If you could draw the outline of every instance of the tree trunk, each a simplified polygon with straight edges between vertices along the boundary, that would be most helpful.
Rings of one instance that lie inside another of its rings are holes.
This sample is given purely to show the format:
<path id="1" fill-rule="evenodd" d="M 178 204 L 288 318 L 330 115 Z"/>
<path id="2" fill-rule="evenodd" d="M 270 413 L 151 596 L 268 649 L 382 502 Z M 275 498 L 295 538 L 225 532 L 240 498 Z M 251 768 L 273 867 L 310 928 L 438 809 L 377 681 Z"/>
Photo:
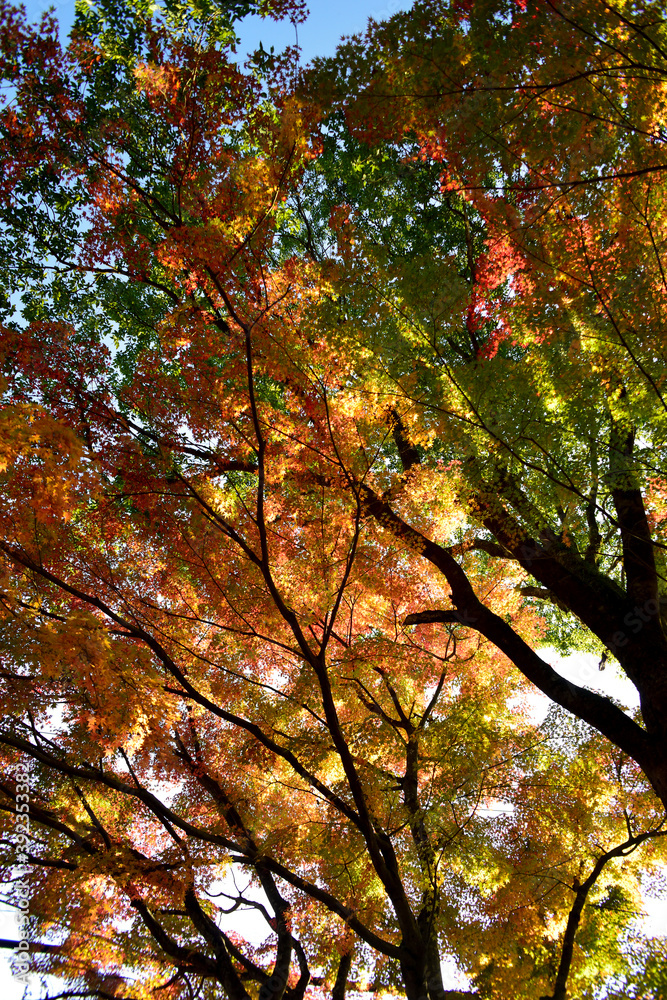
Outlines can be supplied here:
<path id="1" fill-rule="evenodd" d="M 400 966 L 406 1000 L 429 1000 L 429 994 L 426 979 L 426 954 L 421 942 L 411 941 L 410 943 L 401 945 Z"/>

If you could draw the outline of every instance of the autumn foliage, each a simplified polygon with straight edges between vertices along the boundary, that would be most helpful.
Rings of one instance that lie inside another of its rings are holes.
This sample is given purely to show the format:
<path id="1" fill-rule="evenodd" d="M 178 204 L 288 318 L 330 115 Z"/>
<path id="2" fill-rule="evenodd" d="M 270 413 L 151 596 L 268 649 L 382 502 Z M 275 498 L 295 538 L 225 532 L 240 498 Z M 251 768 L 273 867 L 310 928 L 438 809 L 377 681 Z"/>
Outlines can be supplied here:
<path id="1" fill-rule="evenodd" d="M 667 642 L 664 619 L 665 479 L 664 211 L 665 31 L 645 4 L 418 3 L 303 71 L 296 51 L 239 57 L 233 24 L 248 11 L 302 20 L 299 4 L 102 2 L 81 8 L 66 49 L 50 17 L 31 27 L 20 10 L 3 5 L 0 57 L 7 95 L 0 110 L 1 388 L 0 800 L 8 897 L 30 885 L 30 968 L 58 977 L 50 996 L 342 1000 L 347 988 L 412 999 L 589 997 L 662 995 L 662 947 L 636 931 L 643 890 L 664 871 L 664 810 L 667 803 Z M 638 711 L 561 677 L 543 648 L 588 652 L 619 666 L 638 691 Z M 18 773 L 31 772 L 30 829 L 17 869 Z M 450 958 L 469 981 L 463 993 L 447 989 L 440 965 Z"/>

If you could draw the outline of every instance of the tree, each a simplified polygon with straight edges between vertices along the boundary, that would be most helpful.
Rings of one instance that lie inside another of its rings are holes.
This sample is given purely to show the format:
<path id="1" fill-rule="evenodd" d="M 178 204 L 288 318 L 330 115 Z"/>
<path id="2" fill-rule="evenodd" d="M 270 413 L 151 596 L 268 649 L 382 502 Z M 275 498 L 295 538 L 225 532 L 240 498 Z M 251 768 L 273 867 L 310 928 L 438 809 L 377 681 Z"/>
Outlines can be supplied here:
<path id="1" fill-rule="evenodd" d="M 355 220 L 332 194 L 332 157 L 342 177 L 356 168 L 328 125 L 318 134 L 318 106 L 296 93 L 294 55 L 258 56 L 242 71 L 233 56 L 233 22 L 248 6 L 101 4 L 81 12 L 72 44 L 62 53 L 48 18 L 37 30 L 5 8 L 2 69 L 13 90 L 2 116 L 4 316 L 2 697 L 3 819 L 22 814 L 19 767 L 31 767 L 30 835 L 21 858 L 28 864 L 34 963 L 65 978 L 65 994 L 134 998 L 153 994 L 299 1000 L 321 985 L 337 999 L 361 976 L 413 999 L 448 997 L 439 971 L 442 949 L 457 956 L 479 996 L 503 996 L 513 976 L 528 997 L 564 997 L 568 978 L 589 996 L 600 975 L 622 968 L 624 932 L 637 904 L 640 875 L 661 863 L 663 823 L 645 759 L 554 712 L 539 726 L 533 721 L 520 666 L 546 633 L 518 567 L 493 562 L 499 546 L 475 531 L 466 507 L 477 472 L 442 461 L 428 405 L 415 414 L 400 364 L 426 378 L 427 369 L 394 308 L 402 290 L 448 264 L 437 240 L 465 255 L 487 230 L 457 202 L 445 221 L 436 211 L 421 256 L 378 249 L 369 212 Z M 394 240 L 435 171 L 411 167 L 393 174 Z M 262 914 L 273 937 L 256 950 L 219 919 L 244 907 Z M 583 701 L 640 739 L 641 727 L 617 707 L 573 688 L 571 709 Z M 240 868 L 253 886 L 233 890 L 225 873 Z M 360 342 L 360 325 L 385 339 L 384 368 L 377 364 L 381 338 Z M 398 157 L 392 144 L 379 155 L 379 178 Z M 473 355 L 463 359 L 474 385 L 482 379 Z M 531 356 L 518 374 L 531 386 Z M 266 8 L 298 19 L 299 8 Z M 496 293 L 509 316 L 512 296 Z"/>
<path id="2" fill-rule="evenodd" d="M 457 463 L 458 495 L 483 532 L 471 546 L 497 559 L 515 561 L 527 575 L 527 595 L 554 603 L 574 649 L 592 642 L 605 659 L 612 653 L 640 693 L 643 727 L 632 723 L 608 701 L 564 683 L 511 627 L 486 612 L 452 552 L 415 533 L 398 508 L 387 512 L 378 496 L 375 510 L 439 568 L 451 588 L 455 611 L 507 654 L 519 669 L 548 696 L 593 726 L 636 759 L 665 802 L 665 673 L 662 461 L 664 445 L 663 240 L 663 24 L 654 5 L 547 4 L 418 4 L 343 48 L 337 60 L 320 65 L 311 86 L 334 89 L 334 123 L 345 93 L 345 124 L 335 142 L 347 148 L 356 171 L 376 175 L 375 203 L 355 180 L 339 193 L 349 206 L 346 234 L 354 250 L 340 287 L 365 303 L 363 343 L 372 354 L 363 371 L 373 368 L 381 397 L 399 414 L 406 475 L 418 463 Z M 399 170 L 416 172 L 423 161 L 420 199 L 396 218 L 393 208 L 406 184 Z M 453 246 L 452 225 L 460 230 Z"/>

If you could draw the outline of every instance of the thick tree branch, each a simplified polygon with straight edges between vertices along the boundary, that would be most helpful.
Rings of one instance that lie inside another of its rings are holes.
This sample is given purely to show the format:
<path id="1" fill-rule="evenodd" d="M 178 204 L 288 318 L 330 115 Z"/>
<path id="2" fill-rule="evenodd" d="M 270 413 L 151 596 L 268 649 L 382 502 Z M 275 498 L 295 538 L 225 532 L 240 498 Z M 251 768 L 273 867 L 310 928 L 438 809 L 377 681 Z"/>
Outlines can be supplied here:
<path id="1" fill-rule="evenodd" d="M 216 957 L 215 961 L 217 976 L 229 1000 L 248 1000 L 249 995 L 245 989 L 233 965 L 227 950 L 224 936 L 212 919 L 206 914 L 199 903 L 193 888 L 189 887 L 186 891 L 184 897 L 184 906 L 194 926 L 213 950 Z"/>
<path id="2" fill-rule="evenodd" d="M 348 978 L 352 962 L 352 952 L 351 950 L 341 955 L 336 976 L 331 995 L 331 1000 L 344 1000 Z"/>
<path id="3" fill-rule="evenodd" d="M 632 601 L 644 603 L 658 598 L 658 580 L 650 528 L 641 491 L 636 485 L 633 470 L 634 433 L 626 428 L 625 434 L 618 424 L 613 424 L 610 444 L 610 463 L 612 467 L 612 498 L 620 527 L 627 592 Z"/>
<path id="4" fill-rule="evenodd" d="M 389 415 L 391 426 L 392 435 L 397 448 L 404 472 L 408 472 L 413 466 L 420 464 L 421 458 L 417 449 L 411 444 L 400 415 L 396 409 L 392 409 Z"/>
<path id="5" fill-rule="evenodd" d="M 650 778 L 656 772 L 652 742 L 645 731 L 606 698 L 573 684 L 561 676 L 532 649 L 506 621 L 486 607 L 477 597 L 465 573 L 448 550 L 428 539 L 397 515 L 385 501 L 365 485 L 360 488 L 364 494 L 367 513 L 408 547 L 422 555 L 443 573 L 451 588 L 453 602 L 461 622 L 476 629 L 499 648 L 532 683 L 551 699 L 594 727 L 639 763 Z M 667 796 L 667 786 L 663 793 Z"/>

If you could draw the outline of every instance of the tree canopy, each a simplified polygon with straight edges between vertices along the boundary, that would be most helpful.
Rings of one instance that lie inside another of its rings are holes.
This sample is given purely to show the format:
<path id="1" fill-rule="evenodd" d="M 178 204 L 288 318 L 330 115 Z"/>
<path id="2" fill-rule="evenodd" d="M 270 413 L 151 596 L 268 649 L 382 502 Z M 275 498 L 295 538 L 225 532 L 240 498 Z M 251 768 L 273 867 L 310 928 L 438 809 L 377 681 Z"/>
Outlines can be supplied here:
<path id="1" fill-rule="evenodd" d="M 50 995 L 121 999 L 343 1000 L 347 989 L 418 1000 L 664 997 L 665 944 L 637 932 L 643 892 L 664 878 L 667 793 L 667 680 L 665 311 L 667 22 L 662 2 L 425 0 L 341 44 L 335 58 L 301 67 L 297 49 L 239 56 L 235 25 L 249 12 L 301 22 L 305 8 L 288 0 L 99 1 L 82 3 L 66 48 L 50 15 L 31 26 L 21 10 L 3 3 L 0 54 L 4 86 L 0 113 L 1 385 L 0 817 L 8 899 L 30 898 L 22 966 L 58 977 Z M 594 654 L 635 685 L 638 710 L 566 679 L 548 662 L 547 647 Z M 235 915 L 250 911 L 265 930 L 261 945 L 235 930 Z M 453 959 L 470 985 L 451 991 L 442 978 L 442 960 Z"/>

